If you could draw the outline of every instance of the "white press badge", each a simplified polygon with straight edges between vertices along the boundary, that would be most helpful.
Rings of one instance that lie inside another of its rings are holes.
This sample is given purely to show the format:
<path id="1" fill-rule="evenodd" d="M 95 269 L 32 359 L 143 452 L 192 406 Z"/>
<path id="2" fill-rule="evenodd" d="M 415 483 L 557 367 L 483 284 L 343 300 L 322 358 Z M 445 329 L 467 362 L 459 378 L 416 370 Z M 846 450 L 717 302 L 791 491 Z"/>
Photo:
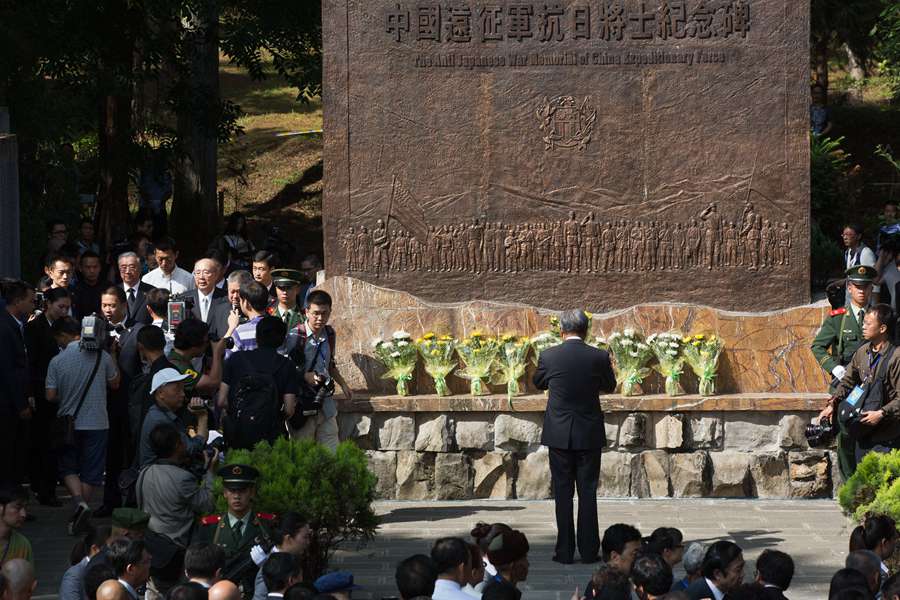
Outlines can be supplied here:
<path id="1" fill-rule="evenodd" d="M 861 386 L 855 386 L 854 388 L 845 400 L 849 405 L 855 409 L 858 408 L 857 405 L 863 397 L 864 391 Z"/>

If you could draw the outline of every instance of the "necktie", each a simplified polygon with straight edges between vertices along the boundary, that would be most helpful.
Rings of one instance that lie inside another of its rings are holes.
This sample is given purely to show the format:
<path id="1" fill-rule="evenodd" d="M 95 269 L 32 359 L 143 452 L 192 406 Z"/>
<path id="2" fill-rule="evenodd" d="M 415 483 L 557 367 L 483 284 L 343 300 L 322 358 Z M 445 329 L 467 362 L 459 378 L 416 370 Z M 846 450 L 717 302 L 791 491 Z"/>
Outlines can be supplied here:
<path id="1" fill-rule="evenodd" d="M 289 312 L 286 311 L 282 313 L 282 318 L 285 324 L 287 324 L 289 321 Z"/>
<path id="2" fill-rule="evenodd" d="M 209 301 L 208 296 L 202 299 L 202 319 L 205 323 L 208 319 Z"/>
<path id="3" fill-rule="evenodd" d="M 862 327 L 864 318 L 866 310 L 863 308 L 859 310 L 858 317 L 860 327 Z"/>
<path id="4" fill-rule="evenodd" d="M 131 287 L 128 291 L 128 309 L 129 315 L 132 315 L 134 311 L 135 295 L 135 289 Z"/>
<path id="5" fill-rule="evenodd" d="M 242 533 L 243 522 L 242 521 L 238 521 L 234 524 L 233 529 L 236 538 L 240 540 Z"/>

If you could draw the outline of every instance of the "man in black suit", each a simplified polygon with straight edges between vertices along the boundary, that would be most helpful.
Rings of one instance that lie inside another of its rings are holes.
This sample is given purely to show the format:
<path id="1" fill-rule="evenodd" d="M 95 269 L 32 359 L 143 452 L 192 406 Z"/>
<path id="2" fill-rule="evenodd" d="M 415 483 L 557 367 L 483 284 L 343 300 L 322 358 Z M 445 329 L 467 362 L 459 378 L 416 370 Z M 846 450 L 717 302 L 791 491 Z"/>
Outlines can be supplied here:
<path id="1" fill-rule="evenodd" d="M 193 275 L 195 280 L 196 289 L 187 292 L 184 296 L 191 299 L 193 304 L 191 311 L 194 318 L 198 319 L 209 325 L 209 335 L 215 339 L 223 337 L 228 331 L 228 318 L 232 308 L 225 291 L 216 287 L 221 267 L 216 261 L 208 258 L 202 258 L 195 263 Z"/>
<path id="2" fill-rule="evenodd" d="M 606 446 L 604 420 L 599 400 L 600 393 L 612 393 L 617 385 L 608 354 L 584 343 L 588 328 L 588 317 L 580 310 L 570 310 L 559 316 L 563 343 L 542 352 L 533 381 L 538 389 L 550 390 L 544 421 L 541 443 L 549 447 L 549 457 L 558 532 L 554 561 L 566 564 L 573 562 L 576 541 L 582 562 L 597 562 L 600 545 L 596 499 L 602 448 Z M 576 486 L 579 498 L 577 532 L 573 520 L 573 499 Z"/>
<path id="3" fill-rule="evenodd" d="M 6 305 L 4 309 L 0 309 L 0 391 L 0 443 L 0 484 L 10 485 L 17 483 L 21 469 L 13 459 L 16 453 L 17 436 L 20 420 L 29 420 L 32 416 L 34 399 L 30 397 L 29 370 L 24 335 L 24 327 L 29 317 L 34 311 L 35 292 L 30 285 L 20 280 L 4 280 L 2 284 L 2 295 Z"/>
<path id="4" fill-rule="evenodd" d="M 133 252 L 126 252 L 118 256 L 117 262 L 122 282 L 118 285 L 125 293 L 127 305 L 125 325 L 130 328 L 136 323 L 147 324 L 151 321 L 146 309 L 146 293 L 156 288 L 141 281 L 141 269 L 139 257 Z"/>
<path id="5" fill-rule="evenodd" d="M 730 592 L 738 588 L 743 580 L 745 562 L 743 556 L 741 548 L 732 542 L 723 540 L 712 544 L 707 551 L 701 570 L 703 577 L 693 582 L 686 591 L 690 600 L 701 600 L 705 599 L 722 600 Z"/>
<path id="6" fill-rule="evenodd" d="M 776 550 L 765 549 L 759 556 L 756 563 L 756 580 L 763 588 L 765 596 L 770 600 L 787 600 L 783 592 L 789 588 L 794 574 L 795 566 L 792 557 L 786 553 Z"/>

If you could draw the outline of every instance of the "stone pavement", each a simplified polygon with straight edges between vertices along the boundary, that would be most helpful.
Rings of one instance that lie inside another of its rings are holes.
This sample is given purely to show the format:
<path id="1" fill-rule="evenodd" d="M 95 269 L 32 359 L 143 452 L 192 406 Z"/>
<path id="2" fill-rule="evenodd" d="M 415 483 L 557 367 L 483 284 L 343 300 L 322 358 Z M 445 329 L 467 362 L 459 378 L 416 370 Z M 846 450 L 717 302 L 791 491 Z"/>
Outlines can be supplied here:
<path id="1" fill-rule="evenodd" d="M 794 556 L 797 569 L 793 584 L 787 595 L 792 600 L 819 600 L 827 595 L 828 584 L 833 573 L 844 564 L 851 525 L 833 500 L 810 501 L 697 499 L 693 500 L 600 500 L 599 510 L 601 531 L 614 522 L 634 523 L 645 535 L 658 526 L 675 526 L 683 531 L 686 541 L 732 539 L 744 548 L 747 562 L 744 581 L 752 580 L 756 556 L 765 548 L 777 548 Z M 375 540 L 366 547 L 338 552 L 333 561 L 333 568 L 350 570 L 366 589 L 354 594 L 354 598 L 373 599 L 396 595 L 393 579 L 395 564 L 409 555 L 429 552 L 431 542 L 438 537 L 453 535 L 465 536 L 477 521 L 504 522 L 525 532 L 531 544 L 529 579 L 521 585 L 524 600 L 569 599 L 576 586 L 582 590 L 592 571 L 591 565 L 559 565 L 551 561 L 555 536 L 553 501 L 497 501 L 475 500 L 462 502 L 378 502 L 375 509 L 382 518 L 382 525 Z M 53 599 L 74 539 L 63 536 L 65 511 L 34 507 L 39 521 L 27 525 L 24 532 L 33 542 L 40 579 L 36 599 Z"/>

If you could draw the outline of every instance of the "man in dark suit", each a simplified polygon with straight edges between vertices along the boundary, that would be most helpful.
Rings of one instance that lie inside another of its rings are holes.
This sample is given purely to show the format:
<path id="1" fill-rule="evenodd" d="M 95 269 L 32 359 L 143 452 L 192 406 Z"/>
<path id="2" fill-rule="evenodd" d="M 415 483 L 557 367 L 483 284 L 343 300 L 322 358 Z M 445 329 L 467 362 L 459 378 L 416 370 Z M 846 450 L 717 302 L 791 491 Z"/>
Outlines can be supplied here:
<path id="1" fill-rule="evenodd" d="M 12 458 L 16 453 L 17 436 L 20 420 L 29 420 L 32 416 L 33 400 L 30 396 L 29 371 L 24 335 L 24 327 L 29 317 L 34 311 L 35 292 L 31 286 L 21 280 L 4 280 L 2 284 L 2 295 L 6 305 L 0 312 L 0 388 L 3 392 L 0 396 L 0 454 L 4 459 L 0 464 L 0 484 L 14 484 L 21 474 L 21 469 Z"/>
<path id="2" fill-rule="evenodd" d="M 722 600 L 726 595 L 740 586 L 743 581 L 745 563 L 741 548 L 732 542 L 723 540 L 712 544 L 708 549 L 701 568 L 703 577 L 693 582 L 686 591 L 690 600 L 701 600 L 705 599 Z"/>
<path id="3" fill-rule="evenodd" d="M 763 587 L 763 591 L 768 600 L 787 600 L 783 592 L 789 588 L 794 574 L 795 566 L 792 557 L 786 553 L 776 550 L 766 549 L 759 556 L 756 563 L 756 582 Z"/>
<path id="4" fill-rule="evenodd" d="M 148 324 L 150 320 L 146 307 L 146 294 L 155 288 L 148 284 L 144 283 L 140 280 L 141 274 L 140 258 L 133 252 L 127 252 L 119 255 L 117 263 L 122 281 L 118 286 L 125 292 L 127 305 L 125 325 L 130 328 L 136 323 Z"/>
<path id="5" fill-rule="evenodd" d="M 597 562 L 600 545 L 596 499 L 602 448 L 606 445 L 604 419 L 599 400 L 599 394 L 614 392 L 616 382 L 608 354 L 583 342 L 589 328 L 587 316 L 580 310 L 570 310 L 559 316 L 563 343 L 542 352 L 533 380 L 538 389 L 550 390 L 544 421 L 541 443 L 548 446 L 558 533 L 554 561 L 567 564 L 573 561 L 576 542 L 582 562 Z M 579 498 L 577 532 L 573 520 L 573 499 L 576 486 Z"/>
<path id="6" fill-rule="evenodd" d="M 193 317 L 200 320 L 209 325 L 209 335 L 215 339 L 220 338 L 228 332 L 228 317 L 232 309 L 225 291 L 216 287 L 221 267 L 215 260 L 205 258 L 197 261 L 194 267 L 194 276 L 196 288 L 183 295 L 192 301 L 193 306 L 191 310 Z"/>

